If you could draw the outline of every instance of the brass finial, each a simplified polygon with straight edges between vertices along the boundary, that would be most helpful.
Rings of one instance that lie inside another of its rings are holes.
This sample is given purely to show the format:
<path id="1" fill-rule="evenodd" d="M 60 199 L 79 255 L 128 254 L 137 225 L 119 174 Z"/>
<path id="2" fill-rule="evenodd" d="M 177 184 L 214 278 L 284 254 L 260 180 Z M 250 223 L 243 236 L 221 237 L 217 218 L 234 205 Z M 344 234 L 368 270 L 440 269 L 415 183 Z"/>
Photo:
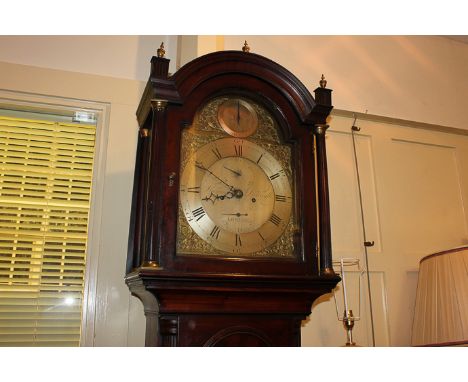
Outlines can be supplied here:
<path id="1" fill-rule="evenodd" d="M 324 75 L 322 73 L 321 79 L 319 83 L 321 88 L 326 88 L 327 82 L 325 79 Z"/>
<path id="2" fill-rule="evenodd" d="M 157 49 L 157 57 L 162 58 L 166 55 L 165 54 L 164 43 L 162 42 L 159 49 Z"/>
<path id="3" fill-rule="evenodd" d="M 243 48 L 242 46 L 242 51 L 247 53 L 250 52 L 250 48 L 246 40 L 245 41 Z"/>

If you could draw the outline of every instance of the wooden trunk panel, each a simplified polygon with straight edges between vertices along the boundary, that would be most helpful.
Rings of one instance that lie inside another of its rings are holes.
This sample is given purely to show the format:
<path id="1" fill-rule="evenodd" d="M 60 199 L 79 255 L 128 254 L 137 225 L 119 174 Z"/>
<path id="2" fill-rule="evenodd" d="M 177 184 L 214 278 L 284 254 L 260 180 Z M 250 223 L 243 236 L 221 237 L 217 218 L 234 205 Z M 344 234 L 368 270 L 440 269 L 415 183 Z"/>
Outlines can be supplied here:
<path id="1" fill-rule="evenodd" d="M 300 346 L 300 325 L 301 319 L 297 317 L 286 317 L 266 315 L 242 315 L 214 314 L 212 315 L 184 315 L 164 316 L 163 321 L 172 322 L 172 331 L 161 330 L 161 344 L 168 346 L 290 346 Z"/>

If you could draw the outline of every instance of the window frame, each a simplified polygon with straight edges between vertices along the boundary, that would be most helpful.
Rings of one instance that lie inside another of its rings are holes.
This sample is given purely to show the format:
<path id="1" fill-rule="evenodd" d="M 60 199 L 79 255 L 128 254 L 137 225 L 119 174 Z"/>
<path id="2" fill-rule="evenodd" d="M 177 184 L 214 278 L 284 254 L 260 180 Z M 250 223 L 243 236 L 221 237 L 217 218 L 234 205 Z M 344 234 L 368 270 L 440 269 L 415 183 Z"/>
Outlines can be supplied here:
<path id="1" fill-rule="evenodd" d="M 43 111 L 49 114 L 58 113 L 72 114 L 78 111 L 95 113 L 97 122 L 96 127 L 95 149 L 88 228 L 87 248 L 81 320 L 81 326 L 80 347 L 94 346 L 97 297 L 97 277 L 102 234 L 101 224 L 102 220 L 104 189 L 105 183 L 107 148 L 109 132 L 110 104 L 102 102 L 44 95 L 6 90 L 0 89 L 0 108 L 17 108 L 26 111 Z"/>

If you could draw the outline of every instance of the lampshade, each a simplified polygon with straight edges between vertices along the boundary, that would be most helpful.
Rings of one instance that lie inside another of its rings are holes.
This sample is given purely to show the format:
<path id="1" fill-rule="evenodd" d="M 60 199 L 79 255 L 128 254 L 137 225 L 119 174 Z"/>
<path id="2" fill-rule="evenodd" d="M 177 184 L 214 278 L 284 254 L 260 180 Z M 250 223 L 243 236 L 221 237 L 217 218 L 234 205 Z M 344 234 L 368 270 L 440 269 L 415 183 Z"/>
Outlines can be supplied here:
<path id="1" fill-rule="evenodd" d="M 412 341 L 412 346 L 443 346 L 468 344 L 468 246 L 463 247 L 433 254 L 425 257 L 420 261 L 420 265 L 416 298 L 415 312 L 413 324 Z"/>

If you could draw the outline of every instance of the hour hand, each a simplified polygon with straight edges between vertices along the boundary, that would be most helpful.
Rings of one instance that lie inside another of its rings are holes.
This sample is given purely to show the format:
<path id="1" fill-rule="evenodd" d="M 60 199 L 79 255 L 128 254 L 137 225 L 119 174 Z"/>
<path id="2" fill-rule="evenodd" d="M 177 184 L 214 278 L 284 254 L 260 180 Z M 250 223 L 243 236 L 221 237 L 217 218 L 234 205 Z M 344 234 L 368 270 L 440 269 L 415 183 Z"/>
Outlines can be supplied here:
<path id="1" fill-rule="evenodd" d="M 234 216 L 239 217 L 244 216 L 248 216 L 248 214 L 246 213 L 241 213 L 237 212 L 239 213 L 225 213 L 222 215 L 229 216 Z"/>
<path id="2" fill-rule="evenodd" d="M 240 172 L 229 168 L 225 166 L 223 166 L 224 168 L 230 171 L 236 175 L 237 176 L 241 176 L 241 173 Z"/>

